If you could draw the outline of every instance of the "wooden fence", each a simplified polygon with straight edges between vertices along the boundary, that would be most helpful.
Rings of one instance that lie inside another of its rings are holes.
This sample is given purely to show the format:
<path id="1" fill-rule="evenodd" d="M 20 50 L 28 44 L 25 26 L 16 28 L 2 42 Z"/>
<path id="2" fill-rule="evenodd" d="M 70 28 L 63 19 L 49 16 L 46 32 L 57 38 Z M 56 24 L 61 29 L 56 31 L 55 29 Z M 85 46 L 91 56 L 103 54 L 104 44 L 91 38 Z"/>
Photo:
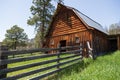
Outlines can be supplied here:
<path id="1" fill-rule="evenodd" d="M 29 50 L 15 51 L 5 51 L 8 49 L 1 49 L 0 52 L 0 80 L 13 80 L 20 79 L 27 76 L 35 74 L 40 72 L 44 72 L 45 73 L 31 78 L 30 80 L 38 80 L 46 77 L 56 73 L 76 63 L 81 60 L 82 60 L 82 47 L 80 46 L 67 46 L 68 47 L 51 48 L 53 49 L 48 48 L 34 49 Z M 10 68 L 8 67 L 6 67 L 10 64 L 14 64 L 15 63 L 29 61 L 39 59 L 47 58 L 50 57 L 55 57 L 54 59 L 42 61 L 29 64 L 19 66 Z M 26 69 L 34 67 L 43 65 L 51 63 L 52 63 L 55 62 L 55 64 L 52 64 L 45 67 L 39 68 L 36 70 L 34 70 L 23 73 L 12 76 L 13 75 L 8 76 L 7 74 L 9 74 L 9 73 L 17 71 Z M 53 54 L 42 54 L 38 52 L 40 52 L 44 53 L 45 52 L 53 51 L 54 49 L 54 52 L 57 52 Z M 24 54 L 30 55 L 32 56 L 22 57 L 15 57 L 15 56 L 20 55 L 18 56 L 22 55 L 26 55 Z M 56 70 L 45 72 L 44 71 L 53 69 L 53 68 Z M 37 56 L 32 53 L 38 53 L 41 55 L 37 55 Z M 61 50 L 66 50 L 66 52 L 61 52 Z M 13 59 L 12 57 L 14 54 L 14 57 Z M 66 65 L 68 66 L 63 66 Z M 70 55 L 71 54 L 73 55 Z M 61 57 L 62 56 L 64 57 Z M 64 60 L 66 61 L 63 61 Z M 67 65 L 68 64 L 70 65 Z"/>

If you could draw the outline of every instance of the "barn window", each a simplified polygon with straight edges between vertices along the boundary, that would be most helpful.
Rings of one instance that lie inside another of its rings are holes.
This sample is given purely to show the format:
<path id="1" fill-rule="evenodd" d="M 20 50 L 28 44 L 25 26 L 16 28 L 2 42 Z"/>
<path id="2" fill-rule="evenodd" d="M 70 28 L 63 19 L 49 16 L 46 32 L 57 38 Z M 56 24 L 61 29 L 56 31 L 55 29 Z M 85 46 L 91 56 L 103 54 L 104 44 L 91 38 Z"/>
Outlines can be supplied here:
<path id="1" fill-rule="evenodd" d="M 54 40 L 51 40 L 50 44 L 53 45 L 54 45 Z"/>
<path id="2" fill-rule="evenodd" d="M 80 42 L 79 37 L 75 37 L 75 43 L 79 43 Z"/>

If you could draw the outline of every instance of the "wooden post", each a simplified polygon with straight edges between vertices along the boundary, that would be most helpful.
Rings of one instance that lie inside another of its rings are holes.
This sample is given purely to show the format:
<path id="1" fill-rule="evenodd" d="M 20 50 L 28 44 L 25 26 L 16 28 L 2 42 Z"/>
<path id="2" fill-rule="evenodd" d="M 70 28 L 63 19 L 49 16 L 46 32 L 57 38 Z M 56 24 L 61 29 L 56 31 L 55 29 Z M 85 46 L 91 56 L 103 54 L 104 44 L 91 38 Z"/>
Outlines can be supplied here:
<path id="1" fill-rule="evenodd" d="M 59 61 L 60 57 L 61 47 L 60 45 L 58 46 L 59 50 L 57 54 L 57 60 L 58 58 L 57 62 L 58 66 L 57 67 L 59 70 L 60 66 L 59 68 L 60 59 Z"/>
<path id="2" fill-rule="evenodd" d="M 83 54 L 82 50 L 83 52 L 82 43 L 80 43 L 80 49 L 79 47 L 80 53 L 79 51 L 80 55 L 81 58 L 81 55 L 83 59 Z"/>
<path id="3" fill-rule="evenodd" d="M 8 58 L 7 56 L 3 56 L 2 51 L 7 51 L 8 49 L 8 47 L 6 46 L 0 46 L 0 60 L 4 60 Z M 0 71 L 2 69 L 6 69 L 7 68 L 7 64 L 5 65 L 1 65 L 0 63 Z M 8 77 L 7 76 L 7 74 L 2 74 L 1 76 L 0 74 L 0 79 Z"/>
<path id="4" fill-rule="evenodd" d="M 120 50 L 120 35 L 118 35 L 117 38 L 117 42 L 118 50 Z"/>

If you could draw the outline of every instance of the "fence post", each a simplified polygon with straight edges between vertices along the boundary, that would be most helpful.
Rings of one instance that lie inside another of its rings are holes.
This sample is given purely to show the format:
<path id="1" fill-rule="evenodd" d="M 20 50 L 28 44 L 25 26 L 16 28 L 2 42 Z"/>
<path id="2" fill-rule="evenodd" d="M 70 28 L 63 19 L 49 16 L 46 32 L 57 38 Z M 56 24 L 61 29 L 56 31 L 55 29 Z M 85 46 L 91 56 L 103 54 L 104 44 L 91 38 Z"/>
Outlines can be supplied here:
<path id="1" fill-rule="evenodd" d="M 6 46 L 0 46 L 0 61 L 3 60 L 7 59 L 8 57 L 7 56 L 3 56 L 2 50 L 3 51 L 8 51 L 8 47 Z M 5 65 L 1 65 L 0 63 L 0 71 L 2 69 L 6 69 L 7 68 L 7 64 Z M 8 77 L 7 76 L 7 74 L 2 74 L 1 76 L 0 74 L 0 79 Z"/>
<path id="2" fill-rule="evenodd" d="M 57 55 L 57 60 L 58 58 L 57 63 L 58 64 L 57 68 L 59 71 L 60 65 L 59 67 L 60 59 L 59 61 L 60 57 L 61 47 L 59 44 L 58 48 L 59 48 Z"/>
<path id="3" fill-rule="evenodd" d="M 83 59 L 83 55 L 82 51 L 83 49 L 82 48 L 82 44 L 81 42 L 79 46 L 80 46 L 79 50 L 80 50 L 79 54 L 80 52 L 80 58 L 82 56 Z"/>

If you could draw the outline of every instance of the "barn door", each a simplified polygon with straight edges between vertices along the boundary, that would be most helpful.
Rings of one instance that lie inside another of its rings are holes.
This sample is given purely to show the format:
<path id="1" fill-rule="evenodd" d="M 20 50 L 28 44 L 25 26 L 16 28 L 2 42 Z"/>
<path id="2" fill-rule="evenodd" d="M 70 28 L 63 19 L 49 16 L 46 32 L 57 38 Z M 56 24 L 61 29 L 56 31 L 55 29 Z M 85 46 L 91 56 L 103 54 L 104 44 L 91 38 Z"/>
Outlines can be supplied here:
<path id="1" fill-rule="evenodd" d="M 60 47 L 65 47 L 66 45 L 66 40 L 61 40 L 60 43 Z M 61 50 L 61 52 L 65 52 L 67 50 Z"/>

